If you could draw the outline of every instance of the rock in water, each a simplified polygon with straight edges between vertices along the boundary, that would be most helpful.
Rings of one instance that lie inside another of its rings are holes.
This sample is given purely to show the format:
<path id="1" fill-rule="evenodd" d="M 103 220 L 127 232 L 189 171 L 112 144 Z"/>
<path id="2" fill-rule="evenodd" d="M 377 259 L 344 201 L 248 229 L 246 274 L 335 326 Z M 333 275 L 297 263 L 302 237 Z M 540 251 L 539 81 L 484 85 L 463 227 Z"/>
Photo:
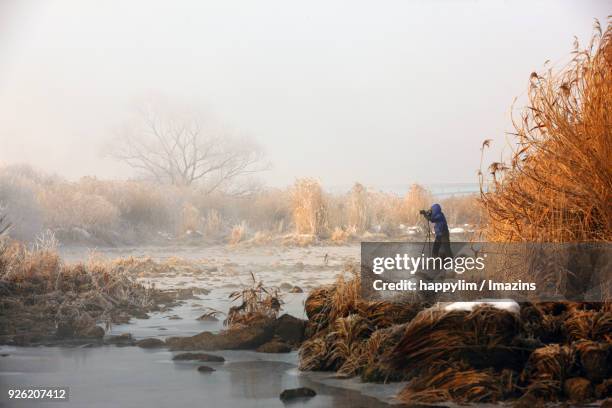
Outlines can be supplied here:
<path id="1" fill-rule="evenodd" d="M 108 344 L 113 344 L 119 346 L 130 346 L 134 344 L 133 336 L 129 333 L 123 333 L 119 335 L 112 335 L 105 339 L 105 343 Z"/>
<path id="2" fill-rule="evenodd" d="M 203 321 L 215 322 L 219 320 L 218 318 L 213 315 L 209 314 L 210 313 L 205 313 L 196 319 L 196 320 Z"/>
<path id="3" fill-rule="evenodd" d="M 104 329 L 102 327 L 95 325 L 92 326 L 82 331 L 82 335 L 83 337 L 92 338 L 100 338 L 104 337 L 105 333 Z"/>
<path id="4" fill-rule="evenodd" d="M 143 339 L 136 342 L 136 346 L 143 348 L 158 348 L 163 347 L 165 346 L 165 342 L 160 339 L 156 338 L 145 338 L 147 339 Z"/>
<path id="5" fill-rule="evenodd" d="M 267 323 L 238 328 L 230 330 L 226 330 L 219 333 L 205 332 L 189 337 L 172 337 L 167 339 L 166 342 L 171 349 L 176 350 L 218 350 L 241 349 L 247 349 L 252 350 L 267 342 L 273 338 L 275 326 L 273 322 L 265 322 Z"/>
<path id="6" fill-rule="evenodd" d="M 283 401 L 288 401 L 293 400 L 299 398 L 311 398 L 316 396 L 316 392 L 310 388 L 304 387 L 300 387 L 302 388 L 288 389 L 283 391 L 280 395 L 280 399 Z"/>
<path id="7" fill-rule="evenodd" d="M 181 353 L 174 356 L 172 360 L 179 361 L 184 361 L 195 360 L 205 362 L 203 361 L 210 362 L 223 362 L 226 360 L 221 356 L 204 353 Z"/>
<path id="8" fill-rule="evenodd" d="M 233 328 L 216 333 L 208 332 L 203 332 L 190 337 L 171 337 L 166 340 L 166 344 L 173 350 L 236 350 L 240 349 L 249 350 L 255 350 L 260 346 L 272 340 L 275 336 L 282 342 L 292 346 L 298 346 L 303 341 L 306 324 L 304 320 L 285 314 L 274 320 L 270 319 L 265 321 L 242 327 Z"/>
<path id="9" fill-rule="evenodd" d="M 286 282 L 284 282 L 280 284 L 279 288 L 284 291 L 288 291 L 292 289 L 293 286 L 290 284 Z"/>
<path id="10" fill-rule="evenodd" d="M 257 352 L 270 353 L 287 353 L 291 351 L 291 347 L 287 344 L 283 342 L 275 340 L 266 343 L 260 346 L 256 349 Z"/>
<path id="11" fill-rule="evenodd" d="M 295 286 L 288 292 L 293 293 L 303 293 L 303 291 L 299 286 Z"/>
<path id="12" fill-rule="evenodd" d="M 305 321 L 287 314 L 284 314 L 277 319 L 275 323 L 276 326 L 274 334 L 280 338 L 283 341 L 289 344 L 298 345 L 303 341 L 306 324 Z"/>
<path id="13" fill-rule="evenodd" d="M 213 368 L 208 366 L 202 365 L 197 368 L 198 371 L 202 373 L 210 373 L 216 371 Z"/>

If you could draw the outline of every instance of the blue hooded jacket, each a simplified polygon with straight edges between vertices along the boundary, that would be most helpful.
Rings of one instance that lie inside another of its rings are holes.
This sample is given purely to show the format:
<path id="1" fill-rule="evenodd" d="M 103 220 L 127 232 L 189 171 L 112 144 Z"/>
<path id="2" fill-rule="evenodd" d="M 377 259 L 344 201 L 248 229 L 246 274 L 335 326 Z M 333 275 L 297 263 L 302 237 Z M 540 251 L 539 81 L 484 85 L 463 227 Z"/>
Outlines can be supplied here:
<path id="1" fill-rule="evenodd" d="M 430 221 L 434 223 L 434 230 L 436 236 L 440 236 L 444 234 L 449 232 L 447 222 L 439 204 L 433 204 L 431 208 L 431 214 Z"/>

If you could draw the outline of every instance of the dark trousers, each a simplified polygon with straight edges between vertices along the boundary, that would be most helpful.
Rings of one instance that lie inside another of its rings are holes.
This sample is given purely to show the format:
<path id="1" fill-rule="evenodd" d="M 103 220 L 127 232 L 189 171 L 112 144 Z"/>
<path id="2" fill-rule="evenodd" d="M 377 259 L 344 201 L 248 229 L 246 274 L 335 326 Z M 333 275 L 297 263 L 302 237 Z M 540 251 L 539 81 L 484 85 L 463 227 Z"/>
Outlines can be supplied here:
<path id="1" fill-rule="evenodd" d="M 432 257 L 437 257 L 441 256 L 443 259 L 447 257 L 453 257 L 451 249 L 450 244 L 449 232 L 445 232 L 440 235 L 436 235 L 432 250 Z"/>

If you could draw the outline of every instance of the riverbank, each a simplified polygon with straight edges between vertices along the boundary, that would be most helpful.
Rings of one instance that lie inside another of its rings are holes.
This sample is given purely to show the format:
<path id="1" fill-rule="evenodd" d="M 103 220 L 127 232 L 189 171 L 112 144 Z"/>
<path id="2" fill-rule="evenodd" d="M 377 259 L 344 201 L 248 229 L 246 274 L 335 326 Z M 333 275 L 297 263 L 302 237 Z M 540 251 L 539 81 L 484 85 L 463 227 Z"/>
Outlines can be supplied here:
<path id="1" fill-rule="evenodd" d="M 0 380 L 2 395 L 6 397 L 6 387 L 41 386 L 70 386 L 70 406 L 112 406 L 187 407 L 200 400 L 203 406 L 271 407 L 283 405 L 278 395 L 285 389 L 306 386 L 316 391 L 318 396 L 291 406 L 325 407 L 384 406 L 396 393 L 397 385 L 358 386 L 351 379 L 338 384 L 328 373 L 301 373 L 297 368 L 297 351 L 279 354 L 259 353 L 252 351 L 215 351 L 210 353 L 226 358 L 224 363 L 205 363 L 216 371 L 209 374 L 197 372 L 198 362 L 176 362 L 171 359 L 177 353 L 162 349 L 145 349 L 90 341 L 72 345 L 65 341 L 62 347 L 26 347 L 0 346 L 0 354 L 9 354 L 0 359 Z M 149 312 L 146 318 L 132 318 L 128 323 L 112 324 L 106 334 L 105 340 L 128 332 L 134 341 L 149 338 L 164 340 L 170 337 L 195 335 L 204 331 L 217 332 L 223 329 L 223 314 L 217 319 L 197 319 L 210 308 L 226 314 L 232 305 L 229 293 L 249 284 L 251 272 L 268 285 L 278 287 L 283 301 L 281 312 L 305 319 L 303 303 L 309 290 L 320 285 L 332 283 L 343 271 L 344 264 L 358 261 L 359 245 L 338 247 L 294 248 L 234 248 L 223 246 L 177 251 L 156 247 L 121 249 L 98 249 L 95 257 L 110 259 L 122 257 L 124 265 L 152 265 L 147 258 L 173 267 L 134 271 L 138 282 L 162 290 L 176 291 L 190 289 L 194 294 L 173 307 Z M 60 249 L 61 256 L 69 262 L 83 260 L 91 255 L 85 248 L 68 248 Z M 39 402 L 30 404 L 21 401 L 14 406 L 55 406 Z"/>

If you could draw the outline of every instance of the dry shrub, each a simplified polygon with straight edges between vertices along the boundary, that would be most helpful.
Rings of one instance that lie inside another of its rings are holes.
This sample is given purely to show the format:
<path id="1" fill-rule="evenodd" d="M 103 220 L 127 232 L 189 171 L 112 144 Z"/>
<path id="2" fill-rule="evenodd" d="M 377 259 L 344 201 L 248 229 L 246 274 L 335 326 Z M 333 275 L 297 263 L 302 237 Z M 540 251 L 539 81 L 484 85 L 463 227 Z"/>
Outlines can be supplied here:
<path id="1" fill-rule="evenodd" d="M 231 245 L 235 245 L 244 240 L 246 236 L 247 228 L 247 226 L 245 221 L 244 221 L 239 224 L 235 225 L 234 226 L 231 231 L 230 237 L 229 238 L 229 242 Z"/>
<path id="2" fill-rule="evenodd" d="M 550 69 L 544 76 L 532 72 L 528 94 L 530 104 L 524 111 L 520 120 L 514 120 L 517 147 L 509 164 L 493 163 L 489 169 L 492 178 L 487 192 L 481 180 L 481 198 L 488 215 L 488 238 L 495 241 L 560 242 L 579 242 L 608 241 L 612 240 L 612 168 L 610 162 L 612 148 L 612 24 L 603 33 L 596 22 L 596 32 L 588 49 L 580 50 L 577 44 L 572 62 L 556 74 Z M 485 141 L 483 148 L 489 144 Z"/>
<path id="3" fill-rule="evenodd" d="M 239 291 L 232 292 L 229 296 L 232 302 L 240 301 L 240 305 L 230 307 L 227 317 L 224 321 L 224 325 L 231 329 L 253 324 L 265 322 L 276 318 L 281 308 L 282 300 L 278 292 L 278 290 L 264 286 L 263 282 L 256 279 L 253 273 L 251 273 L 251 285 Z"/>
<path id="4" fill-rule="evenodd" d="M 8 282 L 16 284 L 15 288 L 16 294 L 20 294 L 22 290 L 33 290 L 34 293 L 41 293 L 54 290 L 55 280 L 61 272 L 62 263 L 58 254 L 53 250 L 44 249 L 39 251 L 29 249 L 24 245 L 17 242 L 3 241 L 1 245 L 0 252 L 1 265 L 0 272 L 0 279 L 4 282 Z"/>
<path id="5" fill-rule="evenodd" d="M 118 313 L 130 314 L 135 313 L 142 314 L 152 308 L 156 291 L 145 287 L 138 283 L 121 268 L 92 258 L 86 263 L 64 264 L 54 248 L 49 245 L 41 245 L 37 248 L 31 249 L 17 242 L 3 242 L 0 252 L 0 312 L 9 320 L 9 325 L 0 325 L 0 334 L 27 336 L 31 333 L 54 336 L 57 329 L 59 335 L 61 325 L 63 335 L 84 335 L 88 329 L 95 328 L 96 320 L 106 322 L 108 327 Z M 34 317 L 30 326 L 20 324 L 25 315 Z"/>
<path id="6" fill-rule="evenodd" d="M 100 180 L 94 177 L 84 177 L 70 187 L 74 190 L 89 194 L 102 196 L 119 210 L 122 223 L 133 228 L 173 228 L 177 221 L 180 223 L 181 219 L 179 212 L 182 208 L 181 204 L 175 201 L 182 193 L 180 189 L 170 186 L 163 186 L 145 181 L 133 181 Z"/>
<path id="7" fill-rule="evenodd" d="M 297 234 L 308 234 L 317 236 L 326 231 L 327 224 L 326 215 L 326 210 L 323 197 L 323 193 L 320 185 L 316 180 L 304 178 L 296 181 L 292 190 L 291 199 L 293 210 L 293 219 Z"/>
<path id="8" fill-rule="evenodd" d="M 330 237 L 331 241 L 336 244 L 344 244 L 352 238 L 356 236 L 357 230 L 353 227 L 349 227 L 345 228 L 335 227 Z"/>
<path id="9" fill-rule="evenodd" d="M 401 205 L 402 217 L 402 221 L 410 225 L 417 225 L 422 218 L 423 217 L 419 214 L 419 210 L 431 208 L 433 199 L 431 193 L 424 187 L 418 184 L 413 184 L 405 196 Z"/>
<path id="10" fill-rule="evenodd" d="M 345 243 L 348 239 L 349 237 L 349 233 L 342 228 L 340 227 L 335 227 L 331 234 L 330 239 L 333 242 L 337 244 L 341 244 Z"/>
<path id="11" fill-rule="evenodd" d="M 79 227 L 88 230 L 94 230 L 99 227 L 111 227 L 118 223 L 120 213 L 118 209 L 101 195 L 84 193 L 75 188 L 72 185 L 65 183 L 44 190 L 40 192 L 38 198 L 45 215 L 45 225 L 51 228 L 64 228 Z"/>
<path id="12" fill-rule="evenodd" d="M 349 193 L 348 200 L 347 210 L 348 226 L 357 232 L 362 233 L 370 228 L 371 222 L 370 212 L 368 204 L 368 193 L 365 187 L 359 183 L 355 183 L 355 184 Z"/>

